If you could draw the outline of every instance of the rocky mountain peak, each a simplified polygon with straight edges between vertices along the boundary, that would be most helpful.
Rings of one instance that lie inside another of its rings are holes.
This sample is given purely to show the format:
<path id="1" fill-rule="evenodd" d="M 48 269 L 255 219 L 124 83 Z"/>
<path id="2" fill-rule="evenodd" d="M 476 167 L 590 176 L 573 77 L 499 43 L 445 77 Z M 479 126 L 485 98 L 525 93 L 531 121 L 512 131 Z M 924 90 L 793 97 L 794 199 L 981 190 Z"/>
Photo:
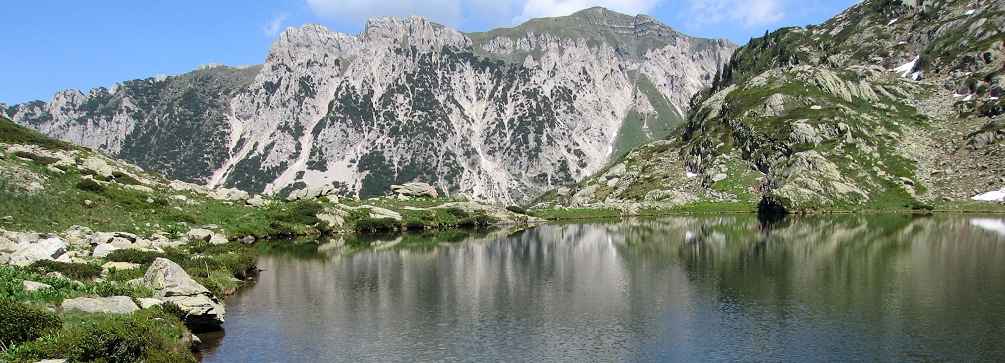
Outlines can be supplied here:
<path id="1" fill-rule="evenodd" d="M 599 170 L 634 146 L 665 136 L 682 121 L 690 96 L 705 86 L 735 47 L 733 43 L 688 37 L 646 16 L 630 16 L 595 7 L 566 17 L 535 19 L 513 28 L 466 34 L 416 16 L 371 18 L 362 32 L 351 36 L 313 23 L 286 29 L 272 45 L 262 67 L 204 69 L 156 82 L 152 79 L 124 82 L 112 98 L 87 96 L 67 107 L 14 107 L 13 120 L 53 135 L 103 149 L 174 179 L 281 194 L 290 189 L 327 184 L 363 198 L 388 193 L 391 185 L 415 181 L 428 183 L 446 195 L 462 194 L 506 204 L 522 203 L 546 190 L 574 182 Z"/>

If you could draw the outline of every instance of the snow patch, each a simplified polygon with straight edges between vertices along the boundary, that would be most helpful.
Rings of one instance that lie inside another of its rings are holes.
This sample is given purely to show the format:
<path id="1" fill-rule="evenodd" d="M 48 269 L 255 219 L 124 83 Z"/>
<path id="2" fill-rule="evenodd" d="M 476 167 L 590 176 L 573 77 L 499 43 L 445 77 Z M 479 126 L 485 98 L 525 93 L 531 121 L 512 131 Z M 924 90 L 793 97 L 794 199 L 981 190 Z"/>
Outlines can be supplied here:
<path id="1" fill-rule="evenodd" d="M 989 98 L 992 102 L 993 101 L 999 100 L 999 97 L 995 97 L 993 96 Z"/>
<path id="2" fill-rule="evenodd" d="M 920 58 L 920 55 L 911 61 L 891 70 L 891 72 L 897 72 L 901 73 L 901 77 L 906 77 L 911 74 Z"/>
<path id="3" fill-rule="evenodd" d="M 971 225 L 987 230 L 1003 235 L 1005 235 L 1005 223 L 1002 219 L 982 218 L 974 218 L 969 221 Z"/>
<path id="4" fill-rule="evenodd" d="M 971 15 L 975 13 L 976 11 L 976 9 L 970 9 L 965 12 L 965 15 Z"/>
<path id="5" fill-rule="evenodd" d="M 898 45 L 900 45 L 909 44 L 905 41 L 900 41 L 899 40 Z"/>
<path id="6" fill-rule="evenodd" d="M 974 95 L 972 94 L 968 95 L 961 101 L 969 101 L 973 99 Z"/>
<path id="7" fill-rule="evenodd" d="M 888 25 L 892 25 L 893 24 L 899 20 L 899 18 L 894 18 L 889 21 Z"/>
<path id="8" fill-rule="evenodd" d="M 996 201 L 1000 202 L 1005 201 L 1005 188 L 996 191 L 992 191 L 971 197 L 972 200 L 983 201 Z"/>
<path id="9" fill-rule="evenodd" d="M 953 97 L 958 98 L 964 97 L 964 95 L 963 94 L 955 93 L 954 93 Z"/>
<path id="10" fill-rule="evenodd" d="M 692 178 L 697 176 L 700 174 L 690 172 L 686 172 L 686 177 L 688 178 Z"/>
<path id="11" fill-rule="evenodd" d="M 912 74 L 911 78 L 916 81 L 917 80 L 921 77 L 922 73 L 922 71 L 918 70 L 920 71 L 916 71 L 913 73 Z"/>

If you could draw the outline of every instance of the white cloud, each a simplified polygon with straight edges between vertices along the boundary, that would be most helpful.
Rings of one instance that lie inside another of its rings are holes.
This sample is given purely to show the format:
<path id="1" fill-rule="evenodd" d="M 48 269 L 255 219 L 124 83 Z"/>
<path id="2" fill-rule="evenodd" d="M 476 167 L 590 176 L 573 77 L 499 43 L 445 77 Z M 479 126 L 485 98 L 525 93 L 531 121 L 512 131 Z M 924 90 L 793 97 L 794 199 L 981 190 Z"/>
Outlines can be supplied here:
<path id="1" fill-rule="evenodd" d="M 444 23 L 448 25 L 455 25 L 463 19 L 461 7 L 463 0 L 374 0 L 370 1 L 348 0 L 305 0 L 314 13 L 325 18 L 360 24 L 373 17 L 388 16 L 402 17 L 412 14 L 420 15 L 426 17 L 432 21 Z"/>
<path id="2" fill-rule="evenodd" d="M 532 18 L 562 16 L 569 15 L 577 11 L 590 7 L 599 6 L 607 8 L 611 10 L 632 15 L 647 13 L 663 0 L 536 0 L 530 0 L 525 3 L 522 12 L 512 20 L 515 23 L 521 23 Z"/>
<path id="3" fill-rule="evenodd" d="M 305 0 L 313 12 L 320 17 L 357 24 L 361 24 L 369 18 L 379 16 L 388 16 L 403 17 L 410 14 L 421 15 L 433 21 L 464 30 L 484 31 L 492 28 L 517 25 L 531 18 L 568 15 L 577 11 L 594 6 L 602 6 L 612 10 L 632 15 L 648 12 L 663 0 L 494 0 L 490 1 L 478 0 L 375 0 L 368 1 L 349 0 Z"/>
<path id="4" fill-rule="evenodd" d="M 682 16 L 691 19 L 688 25 L 695 28 L 699 28 L 708 25 L 725 22 L 739 23 L 748 28 L 771 24 L 779 21 L 786 16 L 785 7 L 789 0 L 689 0 L 691 5 Z"/>
<path id="5" fill-rule="evenodd" d="M 289 13 L 285 13 L 274 18 L 264 27 L 263 26 L 262 30 L 267 36 L 272 37 L 276 36 L 282 28 L 282 24 L 285 19 L 289 16 Z"/>

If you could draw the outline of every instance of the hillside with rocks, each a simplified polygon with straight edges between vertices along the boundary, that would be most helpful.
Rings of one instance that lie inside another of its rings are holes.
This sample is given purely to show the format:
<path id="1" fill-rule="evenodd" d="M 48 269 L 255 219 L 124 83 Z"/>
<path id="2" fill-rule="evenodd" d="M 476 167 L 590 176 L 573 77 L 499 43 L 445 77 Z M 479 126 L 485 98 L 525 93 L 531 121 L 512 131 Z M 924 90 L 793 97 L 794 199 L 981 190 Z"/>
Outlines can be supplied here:
<path id="1" fill-rule="evenodd" d="M 837 210 L 950 208 L 973 199 L 1000 200 L 1005 180 L 1005 120 L 1002 115 L 1005 9 L 1001 2 L 865 0 L 819 26 L 784 28 L 755 39 L 736 51 L 710 87 L 694 96 L 686 123 L 666 138 L 632 151 L 625 158 L 575 186 L 551 192 L 540 206 L 638 209 L 723 204 L 738 209 L 797 212 Z"/>
<path id="2" fill-rule="evenodd" d="M 360 34 L 349 35 L 311 24 L 285 30 L 272 45 L 264 64 L 239 68 L 211 65 L 186 74 L 130 81 L 84 93 L 73 90 L 60 92 L 50 101 L 0 106 L 0 112 L 16 122 L 57 138 L 99 149 L 169 178 L 212 187 L 233 187 L 248 191 L 285 194 L 292 189 L 328 185 L 363 198 L 391 194 L 390 185 L 425 181 L 447 196 L 465 195 L 504 204 L 523 203 L 545 191 L 570 184 L 592 174 L 635 147 L 663 138 L 683 122 L 691 95 L 706 87 L 736 46 L 726 40 L 693 39 L 645 15 L 630 16 L 592 7 L 567 17 L 535 19 L 514 28 L 466 34 L 416 16 L 372 18 Z"/>

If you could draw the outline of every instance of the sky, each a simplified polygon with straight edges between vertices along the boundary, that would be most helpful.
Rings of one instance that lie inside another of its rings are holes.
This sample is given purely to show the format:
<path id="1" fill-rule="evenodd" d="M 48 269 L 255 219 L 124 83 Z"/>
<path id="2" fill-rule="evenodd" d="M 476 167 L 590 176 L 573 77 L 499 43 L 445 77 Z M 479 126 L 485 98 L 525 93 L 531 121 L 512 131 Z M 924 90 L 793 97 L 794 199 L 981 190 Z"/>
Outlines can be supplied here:
<path id="1" fill-rule="evenodd" d="M 14 104 L 37 100 L 48 101 L 57 91 L 75 88 L 84 92 L 96 87 L 109 87 L 122 81 L 189 72 L 201 64 L 218 63 L 233 66 L 264 63 L 270 45 L 284 29 L 308 23 L 322 24 L 334 30 L 354 34 L 360 32 L 369 17 L 418 15 L 465 32 L 473 32 L 517 25 L 531 18 L 567 15 L 592 6 L 601 6 L 630 15 L 647 14 L 686 34 L 709 38 L 727 38 L 742 46 L 751 38 L 781 27 L 819 24 L 861 0 L 431 0 L 219 0 L 127 1 L 0 0 L 4 21 L 0 36 L 0 103 Z"/>

